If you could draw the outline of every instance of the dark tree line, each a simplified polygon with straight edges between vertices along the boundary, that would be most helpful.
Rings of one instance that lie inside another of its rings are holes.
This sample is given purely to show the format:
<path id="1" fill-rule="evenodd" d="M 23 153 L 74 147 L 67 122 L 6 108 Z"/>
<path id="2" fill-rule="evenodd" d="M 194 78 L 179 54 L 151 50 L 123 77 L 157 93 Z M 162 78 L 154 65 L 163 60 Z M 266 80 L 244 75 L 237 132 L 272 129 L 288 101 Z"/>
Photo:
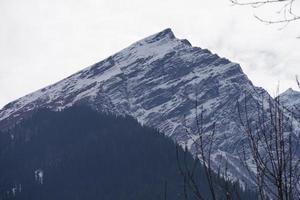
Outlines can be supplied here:
<path id="1" fill-rule="evenodd" d="M 157 131 L 147 127 L 143 127 L 130 117 L 119 117 L 98 113 L 88 108 L 82 107 L 74 107 L 58 112 L 46 110 L 40 110 L 31 117 L 7 131 L 0 133 L 0 199 L 38 200 L 57 199 L 90 199 L 113 200 L 117 199 L 128 200 L 159 200 L 166 199 L 175 200 L 184 199 L 184 186 L 182 182 L 183 178 L 180 174 L 177 161 L 184 162 L 186 167 L 191 167 L 197 163 L 194 174 L 197 179 L 197 185 L 201 185 L 200 191 L 205 199 L 210 199 L 209 190 L 203 167 L 199 162 L 194 160 L 191 154 L 176 145 L 173 141 Z M 211 174 L 216 183 L 226 183 L 216 174 Z M 192 191 L 187 189 L 190 200 L 198 199 L 191 195 Z M 247 199 L 247 193 L 241 193 L 241 195 Z M 234 186 L 228 183 L 229 188 Z"/>

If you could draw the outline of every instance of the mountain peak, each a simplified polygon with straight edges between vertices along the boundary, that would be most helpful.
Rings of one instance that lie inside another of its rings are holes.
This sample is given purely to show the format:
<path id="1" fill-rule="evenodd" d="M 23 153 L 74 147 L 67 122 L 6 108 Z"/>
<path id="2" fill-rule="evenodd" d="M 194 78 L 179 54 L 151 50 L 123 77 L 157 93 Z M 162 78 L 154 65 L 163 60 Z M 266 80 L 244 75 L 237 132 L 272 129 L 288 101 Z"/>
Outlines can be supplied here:
<path id="1" fill-rule="evenodd" d="M 175 34 L 174 33 L 171 28 L 167 28 L 159 32 L 149 36 L 139 41 L 138 43 L 146 43 L 146 44 L 158 42 L 158 43 L 162 42 L 167 43 L 173 42 L 171 43 L 183 44 L 186 46 L 192 47 L 192 44 L 186 39 L 180 39 L 176 38 Z"/>
<path id="2" fill-rule="evenodd" d="M 296 110 L 299 110 L 300 102 L 300 92 L 292 89 L 293 88 L 290 88 L 286 90 L 286 91 L 279 95 L 281 102 L 285 106 L 291 109 L 298 107 L 297 108 Z M 300 117 L 300 112 L 299 115 Z"/>
<path id="3" fill-rule="evenodd" d="M 286 92 L 291 93 L 295 92 L 296 91 L 291 88 L 288 88 L 286 91 Z"/>
<path id="4" fill-rule="evenodd" d="M 150 38 L 158 40 L 165 39 L 174 39 L 176 38 L 172 30 L 170 29 L 172 28 L 167 28 L 149 37 Z"/>
<path id="5" fill-rule="evenodd" d="M 241 127 L 235 103 L 232 103 L 232 99 L 242 99 L 245 93 L 249 95 L 249 105 L 255 105 L 262 97 L 256 90 L 239 65 L 199 47 L 193 47 L 186 39 L 177 39 L 171 29 L 168 28 L 157 33 L 140 40 L 111 56 L 59 82 L 23 97 L 11 103 L 0 111 L 0 127 L 7 128 L 31 116 L 37 109 L 46 108 L 53 110 L 60 110 L 76 105 L 86 105 L 100 112 L 111 113 L 118 115 L 130 115 L 143 124 L 159 130 L 169 136 L 180 144 L 185 144 L 192 153 L 197 154 L 197 146 L 195 142 L 198 138 L 195 118 L 195 99 L 205 114 L 204 134 L 211 131 L 213 122 L 217 123 L 215 131 L 220 139 L 213 150 L 215 166 L 224 158 L 231 163 L 235 162 L 234 154 L 240 147 L 232 144 L 239 144 L 242 138 L 240 133 Z M 233 169 L 231 173 L 238 178 L 246 177 L 242 171 Z M 192 138 L 184 134 L 186 130 L 191 130 Z"/>
<path id="6" fill-rule="evenodd" d="M 163 30 L 147 37 L 139 41 L 138 43 L 144 43 L 148 44 L 159 42 L 165 42 L 176 41 L 176 39 L 175 35 L 171 29 L 172 28 L 167 28 Z"/>
<path id="7" fill-rule="evenodd" d="M 297 91 L 291 88 L 288 88 L 288 89 L 279 95 L 280 96 L 291 95 L 295 94 L 300 93 L 300 92 Z"/>

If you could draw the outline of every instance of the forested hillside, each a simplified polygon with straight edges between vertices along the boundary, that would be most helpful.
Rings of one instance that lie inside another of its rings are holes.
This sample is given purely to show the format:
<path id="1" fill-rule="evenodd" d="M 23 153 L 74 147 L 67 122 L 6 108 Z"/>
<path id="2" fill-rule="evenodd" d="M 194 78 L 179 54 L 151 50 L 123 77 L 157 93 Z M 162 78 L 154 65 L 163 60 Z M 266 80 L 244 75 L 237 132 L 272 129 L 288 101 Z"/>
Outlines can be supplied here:
<path id="1" fill-rule="evenodd" d="M 176 153 L 176 146 L 173 141 L 153 129 L 141 126 L 132 117 L 117 117 L 96 112 L 84 107 L 74 107 L 58 112 L 46 110 L 39 110 L 30 118 L 15 126 L 12 129 L 0 132 L 0 199 L 53 200 L 65 200 L 69 199 L 80 200 L 94 199 L 109 200 L 139 200 L 166 199 L 175 200 L 183 199 L 183 177 L 179 174 Z M 203 193 L 209 199 L 208 187 L 202 168 L 198 166 L 196 175 Z M 179 148 L 179 156 L 182 163 L 185 153 L 187 167 L 192 166 L 193 160 L 192 156 Z M 219 199 L 225 199 L 225 193 L 222 188 L 225 182 L 219 178 L 217 189 L 219 194 Z M 253 199 L 250 193 L 240 193 L 242 199 Z M 192 192 L 188 191 L 189 198 L 193 199 Z M 230 183 L 230 187 L 233 192 L 235 188 Z"/>

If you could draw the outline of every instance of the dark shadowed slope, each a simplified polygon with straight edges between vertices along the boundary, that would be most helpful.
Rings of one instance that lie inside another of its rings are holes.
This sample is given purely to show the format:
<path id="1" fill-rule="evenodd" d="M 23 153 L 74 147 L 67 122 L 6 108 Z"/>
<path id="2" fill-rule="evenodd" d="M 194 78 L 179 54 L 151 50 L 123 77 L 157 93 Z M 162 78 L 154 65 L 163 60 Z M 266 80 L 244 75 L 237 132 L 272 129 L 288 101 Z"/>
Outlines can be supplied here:
<path id="1" fill-rule="evenodd" d="M 164 183 L 167 182 L 167 197 L 171 200 L 182 199 L 182 178 L 178 172 L 176 157 L 175 144 L 169 139 L 151 128 L 143 127 L 130 117 L 118 117 L 97 113 L 87 108 L 81 107 L 75 107 L 59 112 L 55 112 L 47 110 L 40 110 L 31 117 L 13 128 L 0 134 L 0 199 L 41 200 L 61 200 L 72 199 L 85 200 L 90 199 L 113 200 L 138 200 L 163 199 L 164 189 Z M 202 192 L 207 196 L 208 190 L 201 166 L 197 175 L 202 188 Z M 224 193 L 220 188 L 224 181 L 218 179 L 220 195 Z M 187 154 L 188 166 L 192 163 L 191 155 Z M 252 197 L 243 193 L 246 199 Z M 180 150 L 181 158 L 184 151 Z"/>

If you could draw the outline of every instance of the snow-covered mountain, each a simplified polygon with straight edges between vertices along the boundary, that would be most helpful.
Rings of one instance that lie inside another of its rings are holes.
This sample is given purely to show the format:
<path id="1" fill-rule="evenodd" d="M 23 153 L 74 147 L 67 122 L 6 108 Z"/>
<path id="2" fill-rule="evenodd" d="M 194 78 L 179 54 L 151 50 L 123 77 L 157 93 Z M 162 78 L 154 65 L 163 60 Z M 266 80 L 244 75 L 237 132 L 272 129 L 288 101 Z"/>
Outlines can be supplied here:
<path id="1" fill-rule="evenodd" d="M 120 115 L 131 115 L 141 123 L 158 129 L 181 144 L 186 145 L 192 153 L 197 154 L 195 142 L 198 138 L 195 114 L 203 110 L 203 125 L 204 133 L 209 133 L 215 125 L 216 140 L 213 149 L 213 158 L 215 170 L 223 158 L 227 160 L 232 177 L 249 182 L 246 172 L 240 167 L 236 154 L 243 142 L 243 131 L 237 111 L 236 104 L 237 100 L 247 99 L 247 103 L 250 108 L 261 102 L 263 96 L 268 96 L 267 92 L 261 88 L 255 87 L 243 72 L 239 65 L 199 47 L 193 47 L 188 40 L 177 39 L 169 28 L 137 42 L 104 60 L 89 67 L 59 82 L 32 93 L 6 105 L 0 112 L 0 127 L 7 127 L 29 116 L 38 108 L 47 107 L 57 111 L 76 104 L 87 105 L 99 111 L 114 113 Z M 186 134 L 188 129 L 191 134 Z"/>
<path id="2" fill-rule="evenodd" d="M 293 113 L 294 117 L 300 121 L 300 92 L 294 90 L 290 88 L 284 92 L 283 93 L 279 95 L 280 101 L 284 107 L 288 109 L 289 111 Z"/>

